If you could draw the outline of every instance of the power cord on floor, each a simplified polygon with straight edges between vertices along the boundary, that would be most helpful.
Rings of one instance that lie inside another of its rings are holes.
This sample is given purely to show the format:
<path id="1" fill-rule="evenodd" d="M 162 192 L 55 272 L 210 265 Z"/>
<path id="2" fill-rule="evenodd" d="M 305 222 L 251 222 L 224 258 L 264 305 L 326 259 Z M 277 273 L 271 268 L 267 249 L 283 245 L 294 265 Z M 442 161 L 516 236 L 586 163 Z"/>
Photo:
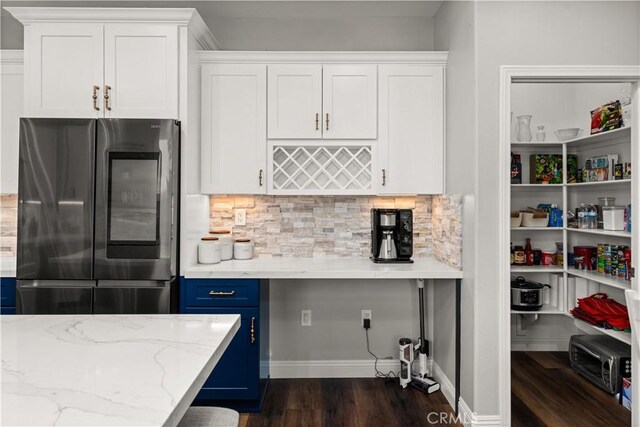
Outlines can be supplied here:
<path id="1" fill-rule="evenodd" d="M 399 373 L 393 372 L 395 371 L 390 371 L 386 374 L 378 370 L 377 365 L 379 359 L 370 349 L 368 330 L 365 326 L 365 333 L 366 337 L 367 349 L 368 353 L 375 359 L 374 366 L 376 373 L 376 378 L 382 378 L 386 380 L 391 380 L 398 377 Z"/>

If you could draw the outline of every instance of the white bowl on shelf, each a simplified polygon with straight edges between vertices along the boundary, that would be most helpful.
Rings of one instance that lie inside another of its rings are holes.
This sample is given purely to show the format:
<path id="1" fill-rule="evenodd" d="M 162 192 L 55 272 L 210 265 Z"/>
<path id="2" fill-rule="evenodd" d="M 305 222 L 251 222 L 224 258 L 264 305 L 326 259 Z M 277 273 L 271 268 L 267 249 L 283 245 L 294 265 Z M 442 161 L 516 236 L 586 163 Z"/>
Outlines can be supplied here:
<path id="1" fill-rule="evenodd" d="M 549 222 L 549 214 L 546 214 L 545 217 L 535 218 L 533 213 L 529 212 L 522 212 L 522 227 L 538 227 L 540 228 L 547 227 Z"/>
<path id="2" fill-rule="evenodd" d="M 523 216 L 521 211 L 518 216 L 519 217 L 511 217 L 511 228 L 521 227 L 522 219 Z"/>
<path id="3" fill-rule="evenodd" d="M 582 129 L 580 128 L 566 128 L 562 129 L 559 129 L 554 132 L 559 141 L 565 141 L 574 139 L 579 137 L 582 133 Z"/>

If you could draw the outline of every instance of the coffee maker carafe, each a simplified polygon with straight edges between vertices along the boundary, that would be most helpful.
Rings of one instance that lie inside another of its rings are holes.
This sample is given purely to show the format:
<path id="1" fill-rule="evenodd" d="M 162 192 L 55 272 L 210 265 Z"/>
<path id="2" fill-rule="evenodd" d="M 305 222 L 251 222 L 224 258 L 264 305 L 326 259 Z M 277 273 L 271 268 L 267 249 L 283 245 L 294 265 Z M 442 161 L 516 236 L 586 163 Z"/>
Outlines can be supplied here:
<path id="1" fill-rule="evenodd" d="M 413 253 L 413 214 L 411 209 L 379 209 L 373 208 L 371 211 L 371 231 L 372 235 L 371 258 L 373 262 L 380 263 L 412 263 L 411 257 Z"/>

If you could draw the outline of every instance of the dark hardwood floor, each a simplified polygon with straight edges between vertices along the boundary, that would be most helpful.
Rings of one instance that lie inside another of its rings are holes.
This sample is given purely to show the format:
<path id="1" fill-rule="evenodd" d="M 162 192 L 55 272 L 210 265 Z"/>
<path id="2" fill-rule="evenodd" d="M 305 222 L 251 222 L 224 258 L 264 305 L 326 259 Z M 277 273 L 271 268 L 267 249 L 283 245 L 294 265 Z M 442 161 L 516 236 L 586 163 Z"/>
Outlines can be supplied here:
<path id="1" fill-rule="evenodd" d="M 361 379 L 285 379 L 271 380 L 261 414 L 241 414 L 240 427 L 274 426 L 299 427 L 307 426 L 352 427 L 436 426 L 440 425 L 455 426 L 455 417 L 446 415 L 441 418 L 451 422 L 439 424 L 440 413 L 452 414 L 452 410 L 441 392 L 428 395 L 412 388 L 401 389 L 397 381 L 388 381 L 376 378 L 365 378 Z M 429 418 L 429 413 L 436 413 Z M 437 421 L 429 424 L 428 420 Z"/>
<path id="2" fill-rule="evenodd" d="M 530 427 L 547 426 L 560 427 L 564 426 L 619 427 L 631 425 L 631 412 L 617 403 L 615 398 L 596 387 L 575 373 L 570 366 L 567 352 L 512 352 L 512 427 L 526 426 Z"/>

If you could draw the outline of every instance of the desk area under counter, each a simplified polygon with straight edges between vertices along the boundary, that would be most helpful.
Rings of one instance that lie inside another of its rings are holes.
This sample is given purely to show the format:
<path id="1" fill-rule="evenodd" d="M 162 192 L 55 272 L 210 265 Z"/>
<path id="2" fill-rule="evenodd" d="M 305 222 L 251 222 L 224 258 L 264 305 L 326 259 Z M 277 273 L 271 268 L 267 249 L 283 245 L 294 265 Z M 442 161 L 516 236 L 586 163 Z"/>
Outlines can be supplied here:
<path id="1" fill-rule="evenodd" d="M 439 286 L 455 285 L 455 363 L 454 406 L 457 414 L 460 388 L 460 331 L 462 271 L 430 257 L 416 257 L 411 264 L 377 264 L 364 257 L 328 257 L 306 258 L 260 256 L 249 260 L 231 260 L 213 264 L 198 264 L 183 268 L 180 291 L 180 313 L 226 314 L 239 313 L 243 319 L 241 329 L 198 398 L 213 404 L 228 406 L 245 411 L 259 411 L 268 385 L 271 347 L 268 336 L 280 327 L 273 317 L 279 315 L 278 310 L 270 309 L 269 294 L 283 293 L 293 288 L 308 287 L 325 289 L 346 280 L 357 288 L 356 294 L 366 289 L 368 293 L 380 286 L 387 286 L 389 281 L 409 283 L 414 282 L 419 289 L 434 282 Z M 242 367 L 250 374 L 241 380 L 230 378 L 221 380 L 217 373 L 236 371 Z M 402 286 L 402 304 L 417 314 L 418 302 L 406 299 L 407 287 Z M 342 303 L 357 307 L 359 300 L 346 297 L 350 300 Z M 340 319 L 328 319 L 337 326 L 341 326 Z M 233 390 L 233 397 L 229 400 L 229 390 Z"/>
<path id="2" fill-rule="evenodd" d="M 415 258 L 413 263 L 407 264 L 377 264 L 365 257 L 331 257 L 309 258 L 271 257 L 258 257 L 250 260 L 230 260 L 215 264 L 198 264 L 184 269 L 184 278 L 189 279 L 340 279 L 462 279 L 462 271 L 432 258 Z"/>

